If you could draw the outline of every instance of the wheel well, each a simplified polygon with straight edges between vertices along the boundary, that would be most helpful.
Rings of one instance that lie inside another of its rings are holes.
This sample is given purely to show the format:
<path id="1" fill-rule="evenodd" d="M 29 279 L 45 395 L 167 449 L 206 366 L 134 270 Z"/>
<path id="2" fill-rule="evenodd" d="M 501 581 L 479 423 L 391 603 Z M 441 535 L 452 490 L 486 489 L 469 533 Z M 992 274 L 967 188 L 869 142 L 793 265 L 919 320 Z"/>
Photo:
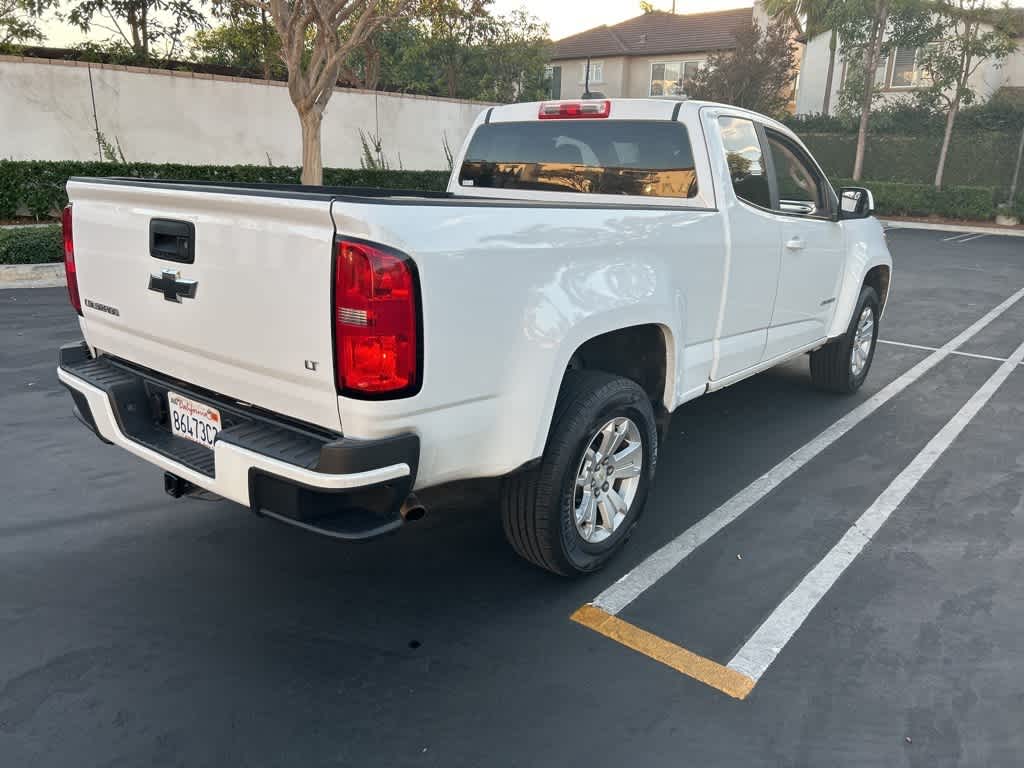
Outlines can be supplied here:
<path id="1" fill-rule="evenodd" d="M 600 370 L 633 380 L 641 386 L 656 405 L 663 405 L 667 371 L 667 357 L 665 336 L 660 326 L 651 324 L 630 327 L 603 334 L 589 340 L 579 347 L 570 359 L 569 369 Z"/>
<path id="2" fill-rule="evenodd" d="M 890 285 L 890 268 L 884 265 L 880 265 L 873 268 L 868 272 L 863 283 L 874 288 L 879 297 L 880 303 L 880 310 L 884 310 Z"/>

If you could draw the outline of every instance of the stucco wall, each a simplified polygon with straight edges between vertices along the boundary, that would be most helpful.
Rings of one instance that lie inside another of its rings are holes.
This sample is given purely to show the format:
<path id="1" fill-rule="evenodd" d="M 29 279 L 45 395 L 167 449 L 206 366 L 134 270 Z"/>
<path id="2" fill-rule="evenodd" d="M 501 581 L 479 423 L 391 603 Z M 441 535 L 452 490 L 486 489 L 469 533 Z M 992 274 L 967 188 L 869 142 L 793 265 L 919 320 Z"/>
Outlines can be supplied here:
<path id="1" fill-rule="evenodd" d="M 1000 81 L 1000 85 L 1004 85 L 1016 87 L 1024 87 L 1024 40 L 1021 40 L 1018 49 L 1004 60 L 1001 67 L 997 71 Z"/>
<path id="2" fill-rule="evenodd" d="M 796 114 L 808 114 L 821 113 L 824 99 L 828 65 L 830 34 L 821 34 L 810 40 L 804 49 L 796 97 Z M 842 60 L 837 52 L 832 86 L 831 111 L 834 111 L 842 75 Z"/>
<path id="3" fill-rule="evenodd" d="M 596 57 L 591 61 L 599 61 L 603 63 L 603 72 L 601 81 L 591 79 L 590 86 L 591 91 L 598 91 L 612 98 L 630 95 L 623 92 L 623 85 L 629 61 L 624 57 Z M 586 63 L 586 59 L 568 59 L 551 62 L 555 66 L 560 66 L 562 74 L 561 81 L 561 99 L 576 99 L 582 96 L 584 89 L 584 75 Z"/>
<path id="4" fill-rule="evenodd" d="M 300 165 L 300 132 L 296 113 L 283 84 L 194 74 L 66 62 L 0 57 L 0 157 L 11 159 L 97 159 L 98 153 L 90 88 L 90 70 L 99 129 L 112 143 L 116 138 L 129 161 L 211 164 L 257 164 Z M 446 168 L 442 137 L 457 151 L 477 114 L 488 105 L 480 103 L 338 89 L 328 105 L 323 124 L 323 161 L 329 167 L 359 167 L 361 152 L 358 129 L 381 136 L 385 156 L 394 165 L 414 170 Z"/>
<path id="5" fill-rule="evenodd" d="M 829 34 L 822 34 L 810 40 L 805 49 L 796 100 L 797 114 L 809 114 L 820 113 L 822 109 L 828 58 Z M 1024 87 L 1024 49 L 1020 48 L 1004 61 L 986 60 L 971 77 L 970 86 L 975 92 L 979 101 L 985 101 L 1001 86 Z M 837 53 L 830 111 L 835 112 L 844 71 L 844 64 L 841 54 Z M 888 103 L 913 96 L 913 89 L 889 89 L 881 92 L 880 103 Z"/>
<path id="6" fill-rule="evenodd" d="M 625 57 L 609 57 L 595 60 L 603 61 L 603 82 L 591 81 L 591 91 L 599 91 L 610 97 L 621 97 L 640 98 L 649 96 L 650 86 L 651 64 L 655 62 L 674 61 L 704 61 L 708 54 L 704 52 L 646 57 L 641 56 Z M 579 98 L 583 91 L 582 75 L 586 60 L 582 59 L 553 61 L 554 66 L 562 66 L 561 97 L 565 99 Z"/>
<path id="7" fill-rule="evenodd" d="M 633 97 L 646 97 L 650 96 L 651 68 L 653 63 L 679 61 L 705 61 L 708 54 L 704 52 L 694 53 L 655 56 L 649 57 L 633 57 L 630 62 L 629 77 L 629 95 Z"/>

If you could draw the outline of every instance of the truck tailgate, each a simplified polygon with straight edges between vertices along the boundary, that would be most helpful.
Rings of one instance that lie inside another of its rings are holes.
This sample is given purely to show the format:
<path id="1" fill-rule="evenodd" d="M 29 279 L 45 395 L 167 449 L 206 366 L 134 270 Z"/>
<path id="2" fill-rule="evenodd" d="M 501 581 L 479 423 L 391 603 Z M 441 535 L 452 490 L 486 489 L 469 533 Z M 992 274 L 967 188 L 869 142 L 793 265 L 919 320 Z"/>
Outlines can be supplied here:
<path id="1" fill-rule="evenodd" d="M 75 254 L 86 341 L 96 349 L 213 392 L 309 423 L 340 431 L 334 371 L 331 312 L 333 229 L 327 196 L 229 193 L 183 185 L 119 183 L 113 180 L 72 180 L 67 187 L 72 204 Z M 178 235 L 188 238 L 189 224 L 195 229 L 190 247 L 179 246 Z M 157 230 L 157 255 L 151 254 L 151 230 Z M 194 296 L 190 297 L 189 281 L 194 281 Z M 183 261 L 173 260 L 175 249 Z"/>

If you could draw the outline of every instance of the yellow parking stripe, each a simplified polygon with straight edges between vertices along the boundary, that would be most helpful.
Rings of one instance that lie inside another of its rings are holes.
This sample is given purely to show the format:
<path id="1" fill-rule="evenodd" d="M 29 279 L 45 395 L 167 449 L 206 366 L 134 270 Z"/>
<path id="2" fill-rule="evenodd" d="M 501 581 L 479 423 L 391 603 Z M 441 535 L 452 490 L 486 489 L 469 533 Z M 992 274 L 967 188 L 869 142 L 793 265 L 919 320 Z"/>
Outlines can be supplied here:
<path id="1" fill-rule="evenodd" d="M 572 620 L 597 632 L 625 646 L 728 695 L 741 700 L 747 697 L 757 682 L 750 677 L 665 640 L 590 604 L 585 604 L 571 616 Z"/>

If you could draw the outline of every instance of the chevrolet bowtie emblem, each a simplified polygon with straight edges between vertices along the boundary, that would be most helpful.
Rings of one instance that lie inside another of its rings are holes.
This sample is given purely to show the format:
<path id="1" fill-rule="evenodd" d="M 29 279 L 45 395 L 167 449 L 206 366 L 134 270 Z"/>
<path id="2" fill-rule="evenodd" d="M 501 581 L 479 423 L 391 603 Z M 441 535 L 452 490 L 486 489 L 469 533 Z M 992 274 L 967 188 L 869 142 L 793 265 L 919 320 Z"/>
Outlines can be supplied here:
<path id="1" fill-rule="evenodd" d="M 148 290 L 163 294 L 165 300 L 180 303 L 182 298 L 195 298 L 198 283 L 194 280 L 181 279 L 177 271 L 170 269 L 165 269 L 158 275 L 150 274 Z"/>

